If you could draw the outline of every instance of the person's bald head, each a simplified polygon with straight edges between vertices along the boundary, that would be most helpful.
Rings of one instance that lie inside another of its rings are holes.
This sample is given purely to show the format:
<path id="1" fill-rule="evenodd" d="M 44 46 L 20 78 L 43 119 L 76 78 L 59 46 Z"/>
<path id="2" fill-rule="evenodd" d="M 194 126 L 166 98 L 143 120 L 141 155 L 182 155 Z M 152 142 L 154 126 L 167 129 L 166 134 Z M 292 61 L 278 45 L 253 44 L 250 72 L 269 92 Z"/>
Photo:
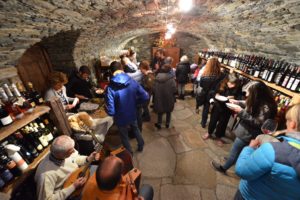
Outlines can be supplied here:
<path id="1" fill-rule="evenodd" d="M 114 156 L 110 156 L 106 158 L 105 159 L 97 170 L 96 173 L 96 179 L 99 189 L 104 190 L 112 190 L 117 186 L 120 181 L 122 176 L 123 166 L 124 166 L 123 161 L 119 158 Z"/>

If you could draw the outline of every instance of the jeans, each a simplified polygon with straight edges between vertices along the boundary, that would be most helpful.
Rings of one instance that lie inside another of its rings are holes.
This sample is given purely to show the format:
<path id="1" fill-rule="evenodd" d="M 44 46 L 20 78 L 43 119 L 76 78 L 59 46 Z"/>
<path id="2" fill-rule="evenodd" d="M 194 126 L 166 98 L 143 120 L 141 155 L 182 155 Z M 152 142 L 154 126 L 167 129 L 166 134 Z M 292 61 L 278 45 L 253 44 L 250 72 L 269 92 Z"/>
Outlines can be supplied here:
<path id="1" fill-rule="evenodd" d="M 206 125 L 209 111 L 210 104 L 209 101 L 205 101 L 203 106 L 202 115 L 201 125 L 204 127 Z"/>
<path id="2" fill-rule="evenodd" d="M 234 197 L 234 200 L 244 200 L 244 199 L 239 189 L 238 189 Z"/>
<path id="3" fill-rule="evenodd" d="M 138 147 L 142 147 L 144 145 L 144 141 L 138 127 L 137 121 L 135 119 L 135 121 L 127 125 L 123 126 L 118 126 L 118 127 L 120 134 L 121 140 L 124 147 L 132 154 L 133 152 L 131 146 L 129 142 L 128 133 L 128 125 L 130 126 L 133 132 L 138 144 Z"/>
<path id="4" fill-rule="evenodd" d="M 185 93 L 185 84 L 178 83 L 178 95 L 184 95 Z"/>
<path id="5" fill-rule="evenodd" d="M 166 115 L 166 124 L 169 125 L 170 124 L 171 116 L 171 112 L 167 112 Z M 158 113 L 158 117 L 157 124 L 161 125 L 162 123 L 162 117 L 164 113 Z"/>
<path id="6" fill-rule="evenodd" d="M 230 154 L 225 164 L 222 166 L 224 170 L 228 170 L 229 168 L 235 164 L 238 158 L 240 153 L 244 147 L 248 145 L 249 144 L 245 142 L 237 137 L 236 138 L 233 144 L 231 149 Z"/>
<path id="7" fill-rule="evenodd" d="M 143 184 L 139 191 L 139 196 L 143 197 L 144 199 L 145 200 L 152 200 L 154 195 L 154 191 L 152 187 L 152 186 L 145 184 L 144 186 Z"/>

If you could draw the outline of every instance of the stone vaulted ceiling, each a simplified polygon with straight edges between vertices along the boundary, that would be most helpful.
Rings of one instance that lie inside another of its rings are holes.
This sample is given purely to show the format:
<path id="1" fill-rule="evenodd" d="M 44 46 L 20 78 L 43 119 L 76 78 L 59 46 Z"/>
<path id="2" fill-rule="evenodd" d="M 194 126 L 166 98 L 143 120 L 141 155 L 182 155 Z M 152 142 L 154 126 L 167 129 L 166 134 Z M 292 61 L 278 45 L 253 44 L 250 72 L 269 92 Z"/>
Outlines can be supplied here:
<path id="1" fill-rule="evenodd" d="M 100 55 L 113 55 L 129 41 L 136 37 L 165 30 L 165 24 L 167 0 L 43 0 L 0 0 L 0 67 L 15 65 L 26 49 L 38 42 L 62 32 L 73 31 L 81 31 L 76 41 L 73 52 L 75 61 L 77 65 L 85 62 Z M 203 48 L 217 48 L 221 50 L 225 49 L 237 52 L 247 52 L 266 55 L 270 57 L 279 58 L 300 64 L 300 0 L 194 0 L 195 4 L 193 11 L 183 15 L 177 30 L 181 32 L 187 32 L 206 41 L 208 46 L 199 46 L 199 50 Z M 181 16 L 176 7 L 176 0 L 169 0 L 169 20 L 179 20 Z"/>

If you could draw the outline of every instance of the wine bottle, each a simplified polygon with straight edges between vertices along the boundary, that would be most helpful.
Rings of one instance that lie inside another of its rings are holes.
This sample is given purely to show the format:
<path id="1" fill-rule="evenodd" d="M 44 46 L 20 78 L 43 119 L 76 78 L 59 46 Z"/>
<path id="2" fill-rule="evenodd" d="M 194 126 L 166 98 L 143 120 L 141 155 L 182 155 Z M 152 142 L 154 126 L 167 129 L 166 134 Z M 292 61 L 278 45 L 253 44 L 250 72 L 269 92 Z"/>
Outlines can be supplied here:
<path id="1" fill-rule="evenodd" d="M 5 152 L 5 149 L 3 145 L 1 145 L 0 148 L 1 153 L 0 154 L 0 163 L 4 165 L 14 176 L 15 177 L 19 176 L 23 173 L 22 172 L 17 166 L 16 162 L 14 161 L 10 158 L 9 158 Z"/>
<path id="2" fill-rule="evenodd" d="M 28 164 L 32 163 L 34 159 L 33 155 L 29 152 L 27 148 L 19 143 L 18 142 L 13 136 L 11 136 L 7 138 L 8 145 L 9 144 L 11 144 L 16 146 L 20 148 L 19 152 L 18 152 L 20 155 L 24 160 L 27 164 Z"/>
<path id="3" fill-rule="evenodd" d="M 296 66 L 290 74 L 290 76 L 288 82 L 286 86 L 287 89 L 291 89 L 292 86 L 296 78 L 297 74 L 297 69 Z"/>
<path id="4" fill-rule="evenodd" d="M 296 91 L 297 88 L 300 88 L 300 67 L 298 67 L 297 74 L 297 75 L 294 82 L 293 83 L 291 87 L 292 92 L 293 91 Z"/>
<path id="5" fill-rule="evenodd" d="M 31 96 L 30 93 L 25 90 L 23 85 L 22 84 L 18 82 L 19 83 L 16 83 L 17 88 L 18 90 L 22 95 L 30 104 L 32 108 L 35 108 L 36 106 L 36 104 L 34 100 Z"/>
<path id="6" fill-rule="evenodd" d="M 26 140 L 31 142 L 31 144 L 33 144 L 35 148 L 39 153 L 43 151 L 43 146 L 38 139 L 34 136 L 33 132 L 34 132 L 33 128 L 28 126 L 25 126 L 25 127 L 21 129 L 21 131 L 26 139 Z"/>
<path id="7" fill-rule="evenodd" d="M 6 184 L 10 182 L 14 177 L 14 175 L 2 164 L 0 164 L 0 177 Z M 1 180 L 0 182 L 0 189 L 1 187 Z"/>
<path id="8" fill-rule="evenodd" d="M 28 82 L 29 93 L 30 97 L 34 100 L 37 105 L 40 105 L 44 103 L 44 100 L 40 94 L 33 88 L 33 84 L 30 82 Z"/>
<path id="9" fill-rule="evenodd" d="M 18 167 L 21 171 L 25 171 L 28 167 L 28 165 L 25 161 L 21 156 L 19 153 L 20 149 L 21 148 L 17 146 L 12 144 L 7 144 L 6 146 L 5 144 L 5 148 L 8 156 L 9 157 L 16 162 L 16 163 Z"/>
<path id="10" fill-rule="evenodd" d="M 287 71 L 284 76 L 281 86 L 283 87 L 287 87 L 287 85 L 291 76 L 292 71 L 294 70 L 293 66 L 291 66 Z"/>
<path id="11" fill-rule="evenodd" d="M 3 108 L 2 102 L 0 102 L 0 121 L 2 126 L 6 126 L 12 123 L 13 121 L 11 117 L 7 111 Z"/>
<path id="12" fill-rule="evenodd" d="M 45 133 L 44 136 L 47 140 L 48 144 L 49 143 L 54 139 L 52 132 L 42 123 L 40 123 L 40 126 L 41 128 L 44 132 Z"/>
<path id="13" fill-rule="evenodd" d="M 275 62 L 274 62 L 273 66 L 270 71 L 270 72 L 267 78 L 267 81 L 272 83 L 273 81 L 274 83 L 274 78 L 278 72 L 280 64 L 281 63 L 277 61 Z"/>
<path id="14" fill-rule="evenodd" d="M 284 79 L 285 75 L 289 69 L 289 64 L 285 62 L 282 66 L 282 67 L 277 75 L 275 79 L 275 83 L 278 85 L 281 85 Z"/>
<path id="15" fill-rule="evenodd" d="M 44 148 L 48 146 L 49 145 L 48 141 L 46 137 L 42 131 L 40 131 L 37 124 L 35 123 L 36 124 L 34 128 L 34 133 L 35 135 L 43 146 Z"/>
<path id="16" fill-rule="evenodd" d="M 14 97 L 10 91 L 8 95 L 7 95 L 3 88 L 0 88 L 0 93 L 1 99 L 4 104 L 4 108 L 11 116 L 13 120 L 15 119 L 19 119 L 23 117 L 24 115 L 24 114 L 20 108 L 17 104 L 15 104 L 16 99 Z M 9 89 L 9 88 L 5 90 L 11 91 Z"/>
<path id="17" fill-rule="evenodd" d="M 39 153 L 38 152 L 33 145 L 34 144 L 29 143 L 31 142 L 29 141 L 22 135 L 20 131 L 18 131 L 13 134 L 13 135 L 18 143 L 19 144 L 26 148 L 34 158 L 38 157 Z"/>
<path id="18" fill-rule="evenodd" d="M 33 109 L 31 105 L 21 94 L 15 84 L 12 84 L 11 87 L 13 92 L 15 96 L 18 100 L 17 103 L 20 107 L 25 113 L 30 113 L 34 110 Z"/>

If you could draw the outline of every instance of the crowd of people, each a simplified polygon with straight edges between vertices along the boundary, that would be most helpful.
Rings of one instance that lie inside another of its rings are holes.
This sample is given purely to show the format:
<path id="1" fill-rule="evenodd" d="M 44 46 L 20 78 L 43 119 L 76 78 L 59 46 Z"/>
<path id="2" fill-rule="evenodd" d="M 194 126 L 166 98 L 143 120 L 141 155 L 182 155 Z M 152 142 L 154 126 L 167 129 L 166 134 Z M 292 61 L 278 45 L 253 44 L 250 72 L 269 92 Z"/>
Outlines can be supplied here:
<path id="1" fill-rule="evenodd" d="M 236 173 L 241 179 L 239 188 L 235 196 L 236 200 L 247 199 L 300 199 L 300 101 L 291 105 L 286 115 L 286 130 L 284 135 L 271 137 L 275 142 L 268 142 L 260 140 L 262 133 L 261 127 L 266 120 L 276 118 L 277 108 L 273 95 L 272 90 L 260 81 L 252 81 L 244 87 L 236 74 L 224 72 L 217 58 L 211 58 L 206 61 L 199 59 L 198 63 L 191 64 L 187 55 L 182 56 L 176 68 L 172 67 L 173 59 L 167 56 L 163 49 L 157 50 L 151 64 L 145 60 L 138 63 L 136 59 L 136 54 L 131 48 L 126 55 L 120 55 L 120 61 L 113 61 L 110 65 L 111 78 L 104 94 L 107 114 L 113 118 L 114 123 L 118 128 L 122 144 L 131 155 L 135 153 L 129 142 L 129 132 L 132 133 L 137 142 L 137 151 L 142 152 L 145 144 L 142 134 L 142 123 L 151 120 L 149 106 L 157 115 L 157 119 L 152 119 L 154 126 L 159 130 L 163 128 L 162 119 L 166 114 L 164 128 L 170 128 L 172 116 L 176 99 L 185 100 L 185 86 L 189 83 L 193 83 L 193 90 L 191 94 L 195 98 L 196 104 L 195 114 L 199 114 L 199 108 L 202 107 L 201 126 L 205 129 L 209 120 L 207 134 L 202 135 L 203 140 L 215 139 L 217 145 L 221 147 L 225 144 L 222 139 L 225 135 L 230 117 L 235 118 L 235 123 L 232 129 L 236 136 L 229 154 L 224 164 L 212 160 L 211 165 L 216 171 L 226 174 L 227 170 L 235 164 Z M 59 136 L 54 141 L 51 147 L 51 152 L 38 167 L 35 177 L 37 184 L 38 199 L 67 199 L 77 188 L 82 188 L 82 199 L 153 199 L 153 188 L 148 185 L 142 186 L 138 193 L 132 189 L 130 181 L 130 172 L 123 173 L 124 164 L 122 160 L 114 156 L 110 156 L 102 160 L 89 179 L 79 178 L 70 186 L 63 188 L 63 184 L 69 174 L 87 162 L 99 160 L 99 153 L 95 152 L 88 156 L 80 156 L 74 148 L 74 142 L 69 136 Z M 49 82 L 50 88 L 46 94 L 46 101 L 56 96 L 60 99 L 66 111 L 73 111 L 77 103 L 90 99 L 95 88 L 87 81 L 91 72 L 87 66 L 82 66 L 66 87 L 67 79 L 63 73 L 55 72 L 50 75 Z M 228 102 L 236 106 L 231 107 L 225 106 Z M 219 96 L 226 97 L 226 101 L 220 100 Z M 75 104 L 70 103 L 77 100 Z"/>

